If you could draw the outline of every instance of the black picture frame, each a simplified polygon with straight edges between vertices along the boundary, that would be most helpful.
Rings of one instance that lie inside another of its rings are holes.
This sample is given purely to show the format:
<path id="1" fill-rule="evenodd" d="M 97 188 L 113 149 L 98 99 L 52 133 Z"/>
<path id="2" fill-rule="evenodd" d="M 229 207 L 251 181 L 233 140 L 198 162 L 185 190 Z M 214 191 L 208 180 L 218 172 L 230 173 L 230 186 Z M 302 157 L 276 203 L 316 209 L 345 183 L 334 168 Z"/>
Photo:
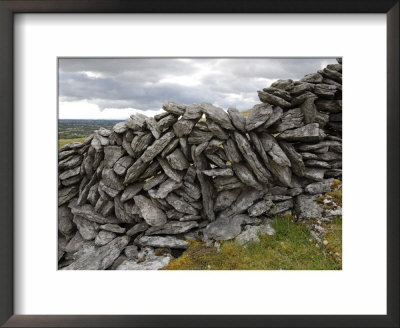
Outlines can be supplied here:
<path id="1" fill-rule="evenodd" d="M 251 0 L 211 0 L 195 1 L 173 0 L 58 0 L 0 0 L 0 148 L 2 152 L 0 159 L 0 206 L 1 210 L 0 231 L 0 323 L 7 327 L 182 327 L 243 327 L 399 327 L 399 161 L 399 7 L 399 0 L 273 0 L 269 1 Z M 233 316 L 214 315 L 210 316 L 197 315 L 193 316 L 161 315 L 142 316 L 86 315 L 14 315 L 13 280 L 13 234 L 18 232 L 13 232 L 13 208 L 18 199 L 14 194 L 13 183 L 13 158 L 14 154 L 13 139 L 14 128 L 13 109 L 13 18 L 15 13 L 384 13 L 387 17 L 387 315 L 303 315 L 283 316 L 279 315 Z"/>

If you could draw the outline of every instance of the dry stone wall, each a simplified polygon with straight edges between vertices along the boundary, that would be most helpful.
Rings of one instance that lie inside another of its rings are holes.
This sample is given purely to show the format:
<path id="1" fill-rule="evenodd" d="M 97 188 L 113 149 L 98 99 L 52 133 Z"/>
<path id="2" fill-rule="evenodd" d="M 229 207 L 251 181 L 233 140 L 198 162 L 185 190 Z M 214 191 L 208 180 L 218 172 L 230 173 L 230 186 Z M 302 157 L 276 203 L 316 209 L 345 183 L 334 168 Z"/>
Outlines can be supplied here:
<path id="1" fill-rule="evenodd" d="M 299 219 L 316 218 L 328 218 L 336 213 L 325 212 L 316 202 L 317 197 L 330 190 L 333 178 L 342 178 L 342 61 L 338 58 L 337 62 L 315 73 L 306 75 L 299 81 L 279 80 L 258 93 L 261 103 L 254 106 L 246 119 L 235 107 L 224 110 L 208 103 L 185 105 L 170 101 L 163 103 L 164 113 L 151 117 L 137 114 L 114 126 L 113 130 L 100 129 L 81 143 L 69 143 L 59 150 L 58 224 L 59 234 L 59 269 L 157 269 L 166 265 L 173 256 L 177 256 L 190 245 L 188 239 L 215 240 L 228 240 L 253 230 L 268 232 L 270 218 L 277 214 L 293 214 Z"/>

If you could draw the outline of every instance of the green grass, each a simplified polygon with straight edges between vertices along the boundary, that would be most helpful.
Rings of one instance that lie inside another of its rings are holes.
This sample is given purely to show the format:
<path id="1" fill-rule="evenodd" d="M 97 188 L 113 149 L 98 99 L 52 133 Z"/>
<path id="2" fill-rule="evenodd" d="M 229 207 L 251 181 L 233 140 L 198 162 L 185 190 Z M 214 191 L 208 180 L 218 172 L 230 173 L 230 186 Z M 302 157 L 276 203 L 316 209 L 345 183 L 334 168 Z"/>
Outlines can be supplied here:
<path id="1" fill-rule="evenodd" d="M 326 238 L 328 245 L 318 244 L 311 240 L 309 229 L 309 225 L 293 221 L 291 217 L 279 217 L 275 218 L 272 225 L 276 231 L 276 235 L 272 236 L 265 235 L 260 237 L 260 242 L 251 243 L 244 247 L 233 241 L 221 242 L 220 252 L 214 247 L 198 241 L 192 241 L 190 247 L 178 258 L 171 261 L 165 270 L 281 270 L 341 270 L 341 218 L 337 218 L 328 224 L 323 224 L 328 231 Z"/>
<path id="2" fill-rule="evenodd" d="M 81 138 L 65 139 L 58 139 L 58 149 L 59 149 L 65 145 L 72 142 L 83 142 L 86 138 L 87 137 L 83 137 Z"/>

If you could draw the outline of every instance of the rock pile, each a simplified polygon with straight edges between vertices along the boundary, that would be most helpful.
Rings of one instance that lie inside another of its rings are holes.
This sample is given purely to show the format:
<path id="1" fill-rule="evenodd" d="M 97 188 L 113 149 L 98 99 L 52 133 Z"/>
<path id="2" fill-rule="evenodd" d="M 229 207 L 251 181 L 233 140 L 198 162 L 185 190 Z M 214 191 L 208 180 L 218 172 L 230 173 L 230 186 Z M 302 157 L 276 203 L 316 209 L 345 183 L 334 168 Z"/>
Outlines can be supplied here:
<path id="1" fill-rule="evenodd" d="M 300 219 L 323 218 L 326 214 L 315 200 L 329 190 L 334 178 L 342 179 L 342 67 L 340 58 L 337 64 L 333 64 L 316 73 L 306 75 L 299 81 L 279 80 L 257 93 L 261 102 L 252 108 L 247 119 L 235 108 L 224 110 L 208 103 L 185 105 L 169 101 L 163 104 L 164 113 L 151 117 L 137 114 L 114 126 L 113 131 L 101 128 L 82 143 L 70 143 L 59 149 L 59 193 L 58 197 L 59 269 L 157 269 L 166 265 L 173 256 L 177 256 L 190 245 L 188 239 L 227 240 L 249 231 L 268 231 L 268 218 L 276 214 L 294 214 Z"/>

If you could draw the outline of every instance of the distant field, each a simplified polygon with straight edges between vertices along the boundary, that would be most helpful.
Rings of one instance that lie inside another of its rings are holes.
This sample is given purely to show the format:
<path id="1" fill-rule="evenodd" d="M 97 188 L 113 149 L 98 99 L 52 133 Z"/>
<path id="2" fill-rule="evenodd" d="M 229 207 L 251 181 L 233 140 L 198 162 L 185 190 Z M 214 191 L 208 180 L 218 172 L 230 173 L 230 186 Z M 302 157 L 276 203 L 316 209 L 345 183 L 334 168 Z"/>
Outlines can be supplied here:
<path id="1" fill-rule="evenodd" d="M 87 138 L 85 137 L 81 137 L 83 138 L 79 138 L 63 139 L 58 139 L 58 149 L 59 149 L 65 145 L 72 142 L 82 142 Z"/>
<path id="2" fill-rule="evenodd" d="M 58 120 L 58 139 L 66 139 L 81 138 L 86 137 L 91 134 L 96 130 L 97 130 L 101 127 L 108 129 L 110 129 L 117 123 L 123 120 Z"/>

